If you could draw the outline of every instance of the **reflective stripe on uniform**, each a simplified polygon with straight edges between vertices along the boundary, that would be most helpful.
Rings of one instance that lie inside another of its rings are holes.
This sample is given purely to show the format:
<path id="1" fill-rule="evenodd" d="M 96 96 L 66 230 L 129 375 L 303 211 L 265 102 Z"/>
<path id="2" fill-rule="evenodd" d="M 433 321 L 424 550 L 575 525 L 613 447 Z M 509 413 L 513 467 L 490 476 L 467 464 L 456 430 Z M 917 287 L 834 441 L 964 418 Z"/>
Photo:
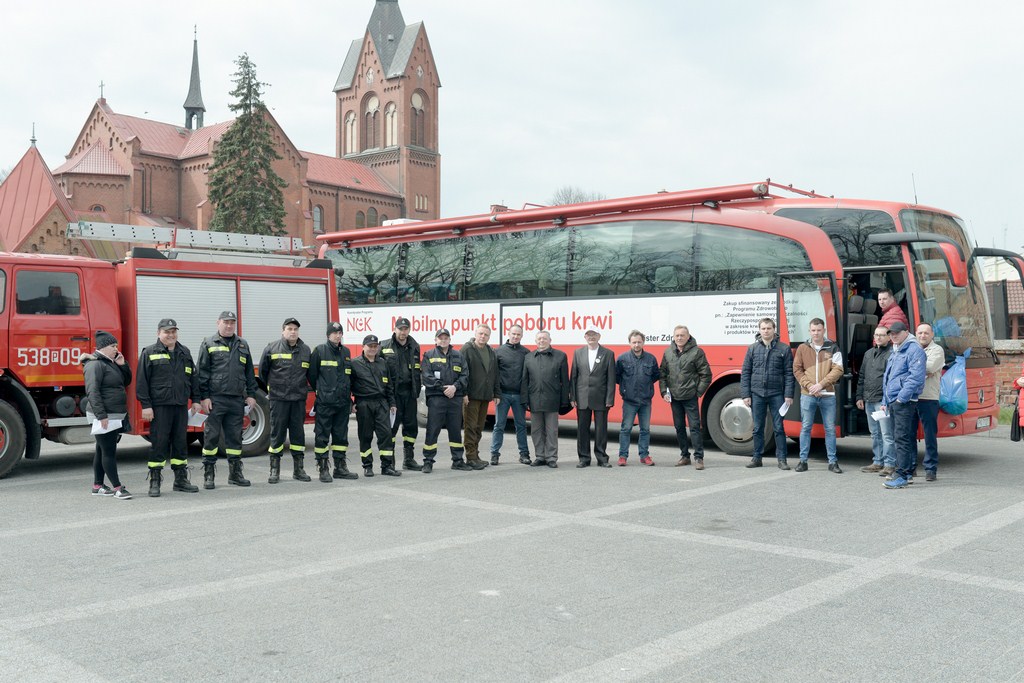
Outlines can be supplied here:
<path id="1" fill-rule="evenodd" d="M 305 448 L 304 446 L 290 444 L 289 449 L 294 452 L 304 452 Z"/>
<path id="2" fill-rule="evenodd" d="M 387 450 L 380 450 L 378 454 L 382 457 L 389 457 L 393 455 L 393 451 Z"/>
<path id="3" fill-rule="evenodd" d="M 430 363 L 447 363 L 447 358 L 430 358 Z"/>
<path id="4" fill-rule="evenodd" d="M 449 446 L 452 448 L 463 448 L 464 444 L 461 442 L 449 442 Z"/>
<path id="5" fill-rule="evenodd" d="M 367 449 L 366 451 L 360 453 L 361 458 L 365 458 L 371 455 L 372 455 L 372 447 L 371 449 Z"/>
<path id="6" fill-rule="evenodd" d="M 224 346 L 216 346 L 212 347 L 208 347 L 208 352 L 212 353 L 215 352 L 230 352 L 230 347 Z"/>
<path id="7" fill-rule="evenodd" d="M 320 365 L 321 367 L 326 366 L 336 367 L 338 366 L 338 362 L 337 361 L 327 360 L 321 360 Z"/>
<path id="8" fill-rule="evenodd" d="M 185 369 L 185 373 L 188 374 L 192 374 L 193 371 L 191 367 L 187 367 L 186 365 Z"/>
<path id="9" fill-rule="evenodd" d="M 158 469 L 162 468 L 166 465 L 166 461 L 149 461 L 147 464 L 149 469 Z"/>
<path id="10" fill-rule="evenodd" d="M 307 362 L 302 362 L 301 365 L 303 368 L 307 368 L 309 367 L 309 363 Z"/>
<path id="11" fill-rule="evenodd" d="M 331 450 L 333 451 L 345 453 L 343 452 L 347 452 L 348 446 L 346 445 L 333 445 L 332 443 Z"/>
<path id="12" fill-rule="evenodd" d="M 226 455 L 230 456 L 235 455 L 239 456 L 243 453 L 241 449 L 230 449 L 226 448 L 225 451 Z"/>
<path id="13" fill-rule="evenodd" d="M 395 353 L 393 349 L 391 348 L 383 348 L 385 349 L 381 349 L 381 353 L 384 354 L 393 354 Z"/>
<path id="14" fill-rule="evenodd" d="M 187 459 L 179 459 L 171 458 L 170 463 L 172 467 L 177 466 L 187 466 L 188 462 Z"/>
<path id="15" fill-rule="evenodd" d="M 436 451 L 437 449 L 437 445 L 436 443 L 432 445 L 429 445 L 425 444 L 422 449 L 425 451 Z"/>
<path id="16" fill-rule="evenodd" d="M 388 377 L 384 376 L 381 377 L 383 383 L 388 383 Z"/>
<path id="17" fill-rule="evenodd" d="M 350 375 L 351 375 L 352 371 L 351 368 L 346 368 L 345 370 L 345 374 Z"/>
<path id="18" fill-rule="evenodd" d="M 209 449 L 204 448 L 202 451 L 203 455 L 208 456 L 212 456 L 217 454 L 218 453 L 218 449 L 217 448 Z"/>
<path id="19" fill-rule="evenodd" d="M 403 434 L 403 441 L 407 443 L 415 443 L 416 439 L 415 437 L 405 436 Z"/>
<path id="20" fill-rule="evenodd" d="M 456 372 L 461 372 L 461 367 L 459 366 L 453 365 L 453 370 Z"/>
<path id="21" fill-rule="evenodd" d="M 166 359 L 164 360 L 171 360 L 171 356 L 168 354 L 152 354 L 148 357 L 150 361 Z"/>
<path id="22" fill-rule="evenodd" d="M 277 354 L 271 354 L 270 357 L 272 360 L 285 359 L 292 359 L 292 353 L 283 354 L 285 353 L 279 353 Z"/>
<path id="23" fill-rule="evenodd" d="M 284 448 L 283 444 L 277 447 L 271 446 L 268 449 L 268 454 L 275 455 L 282 452 Z"/>
<path id="24" fill-rule="evenodd" d="M 315 447 L 314 449 L 314 453 L 319 455 L 320 454 L 326 453 L 328 450 L 328 446 L 323 446 L 325 447 Z"/>
<path id="25" fill-rule="evenodd" d="M 241 363 L 245 364 L 247 363 L 247 359 L 243 356 L 239 359 Z"/>

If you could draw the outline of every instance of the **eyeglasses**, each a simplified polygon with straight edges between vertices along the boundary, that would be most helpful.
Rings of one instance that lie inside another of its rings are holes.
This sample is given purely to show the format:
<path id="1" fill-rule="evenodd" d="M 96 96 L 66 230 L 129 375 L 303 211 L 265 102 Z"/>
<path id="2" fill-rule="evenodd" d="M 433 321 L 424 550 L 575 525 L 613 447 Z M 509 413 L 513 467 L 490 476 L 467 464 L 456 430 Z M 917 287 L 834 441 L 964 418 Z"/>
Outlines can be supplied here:
<path id="1" fill-rule="evenodd" d="M 876 333 L 873 335 L 874 337 L 883 338 L 889 335 L 891 333 L 885 332 L 887 333 Z"/>

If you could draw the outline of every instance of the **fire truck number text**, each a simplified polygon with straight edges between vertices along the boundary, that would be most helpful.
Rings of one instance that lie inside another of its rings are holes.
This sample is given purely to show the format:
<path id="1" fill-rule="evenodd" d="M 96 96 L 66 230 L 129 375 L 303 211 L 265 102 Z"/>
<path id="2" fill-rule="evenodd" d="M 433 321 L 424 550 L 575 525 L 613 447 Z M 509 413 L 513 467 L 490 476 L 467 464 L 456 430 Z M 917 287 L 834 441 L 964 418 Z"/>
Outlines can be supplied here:
<path id="1" fill-rule="evenodd" d="M 17 357 L 20 366 L 74 365 L 78 363 L 82 351 L 75 348 L 21 348 L 17 349 Z"/>

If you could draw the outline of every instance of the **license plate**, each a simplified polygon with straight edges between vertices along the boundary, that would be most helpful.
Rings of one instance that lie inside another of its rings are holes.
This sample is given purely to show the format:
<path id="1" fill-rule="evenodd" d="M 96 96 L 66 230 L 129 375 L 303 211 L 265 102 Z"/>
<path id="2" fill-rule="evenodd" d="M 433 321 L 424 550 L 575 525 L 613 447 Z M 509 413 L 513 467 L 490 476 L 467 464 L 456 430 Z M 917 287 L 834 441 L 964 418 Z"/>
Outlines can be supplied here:
<path id="1" fill-rule="evenodd" d="M 991 423 L 991 417 L 987 416 L 978 419 L 976 423 L 976 429 L 989 428 Z"/>

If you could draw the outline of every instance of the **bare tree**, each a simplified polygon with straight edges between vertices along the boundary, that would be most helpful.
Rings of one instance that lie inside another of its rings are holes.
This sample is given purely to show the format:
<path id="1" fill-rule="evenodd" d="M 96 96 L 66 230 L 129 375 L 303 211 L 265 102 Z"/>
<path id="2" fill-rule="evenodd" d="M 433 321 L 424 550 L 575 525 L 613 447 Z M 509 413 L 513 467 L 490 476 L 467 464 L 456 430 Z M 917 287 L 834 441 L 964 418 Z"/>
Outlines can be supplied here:
<path id="1" fill-rule="evenodd" d="M 586 191 L 576 186 L 570 185 L 566 185 L 557 189 L 548 202 L 549 205 L 554 205 L 573 204 L 601 200 L 606 199 L 606 196 L 600 193 Z"/>

